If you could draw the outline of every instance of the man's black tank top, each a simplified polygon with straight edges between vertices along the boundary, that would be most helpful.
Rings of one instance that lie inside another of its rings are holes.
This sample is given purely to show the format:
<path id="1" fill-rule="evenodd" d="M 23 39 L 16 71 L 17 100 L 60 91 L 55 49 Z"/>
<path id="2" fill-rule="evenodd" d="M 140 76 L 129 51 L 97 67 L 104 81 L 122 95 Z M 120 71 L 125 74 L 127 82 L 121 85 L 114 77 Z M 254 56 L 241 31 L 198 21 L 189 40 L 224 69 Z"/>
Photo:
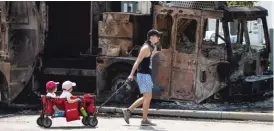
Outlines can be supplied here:
<path id="1" fill-rule="evenodd" d="M 149 46 L 150 50 L 150 56 L 148 57 L 143 58 L 143 59 L 139 65 L 137 71 L 139 73 L 147 74 L 151 74 L 151 69 L 149 68 L 151 60 L 151 58 L 153 47 L 150 43 L 149 40 L 147 43 L 146 41 L 144 45 L 147 44 Z"/>

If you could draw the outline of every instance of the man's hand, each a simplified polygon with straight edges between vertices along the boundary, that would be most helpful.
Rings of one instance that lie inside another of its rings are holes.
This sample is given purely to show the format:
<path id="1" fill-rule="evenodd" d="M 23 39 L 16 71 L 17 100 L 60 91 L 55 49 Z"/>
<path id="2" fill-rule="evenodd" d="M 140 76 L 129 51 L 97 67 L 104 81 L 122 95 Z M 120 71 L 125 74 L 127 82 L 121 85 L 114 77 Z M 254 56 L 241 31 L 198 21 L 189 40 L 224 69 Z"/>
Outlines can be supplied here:
<path id="1" fill-rule="evenodd" d="M 128 80 L 133 81 L 134 76 L 130 75 L 129 77 L 128 75 Z"/>

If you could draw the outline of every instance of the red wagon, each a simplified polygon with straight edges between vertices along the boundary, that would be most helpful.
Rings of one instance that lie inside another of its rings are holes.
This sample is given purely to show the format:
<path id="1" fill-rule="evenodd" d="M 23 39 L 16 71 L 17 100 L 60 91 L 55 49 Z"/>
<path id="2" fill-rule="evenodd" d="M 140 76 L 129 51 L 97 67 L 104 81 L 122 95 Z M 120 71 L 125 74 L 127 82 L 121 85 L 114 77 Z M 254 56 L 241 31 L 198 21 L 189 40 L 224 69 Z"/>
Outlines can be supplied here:
<path id="1" fill-rule="evenodd" d="M 51 117 L 52 119 L 55 118 L 54 114 L 55 112 L 53 107 L 54 105 L 59 109 L 63 111 L 64 111 L 64 116 L 61 117 L 65 117 L 67 122 L 78 120 L 80 120 L 81 113 L 80 112 L 80 108 L 83 107 L 87 113 L 87 116 L 82 118 L 82 123 L 86 126 L 94 127 L 97 126 L 98 122 L 96 115 L 95 101 L 95 97 L 91 95 L 87 94 L 83 96 L 73 96 L 75 99 L 79 98 L 82 100 L 81 101 L 73 103 L 68 103 L 65 98 L 53 98 L 47 97 L 44 95 L 41 96 L 42 100 L 42 104 L 43 106 L 42 111 L 40 116 L 37 120 L 37 124 L 41 127 L 49 128 L 52 124 L 52 120 L 48 117 Z"/>

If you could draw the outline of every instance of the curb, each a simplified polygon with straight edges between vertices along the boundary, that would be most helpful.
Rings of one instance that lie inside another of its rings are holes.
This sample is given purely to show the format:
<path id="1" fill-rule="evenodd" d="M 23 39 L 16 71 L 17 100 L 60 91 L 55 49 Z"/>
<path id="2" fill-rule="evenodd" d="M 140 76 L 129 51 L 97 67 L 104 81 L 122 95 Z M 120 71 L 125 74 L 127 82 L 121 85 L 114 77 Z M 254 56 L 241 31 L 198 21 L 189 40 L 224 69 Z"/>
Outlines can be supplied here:
<path id="1" fill-rule="evenodd" d="M 273 122 L 273 114 L 271 113 L 260 113 L 240 112 L 235 112 L 215 111 L 207 111 L 187 110 L 178 110 L 158 109 L 149 109 L 149 114 L 152 115 L 157 115 L 173 117 L 179 117 L 198 118 L 216 119 L 231 120 L 249 120 L 260 121 Z M 99 111 L 99 112 L 106 113 L 122 113 L 122 109 L 124 109 L 125 108 L 107 107 L 102 107 Z M 138 108 L 131 113 L 136 114 L 140 114 L 142 113 L 142 109 Z"/>

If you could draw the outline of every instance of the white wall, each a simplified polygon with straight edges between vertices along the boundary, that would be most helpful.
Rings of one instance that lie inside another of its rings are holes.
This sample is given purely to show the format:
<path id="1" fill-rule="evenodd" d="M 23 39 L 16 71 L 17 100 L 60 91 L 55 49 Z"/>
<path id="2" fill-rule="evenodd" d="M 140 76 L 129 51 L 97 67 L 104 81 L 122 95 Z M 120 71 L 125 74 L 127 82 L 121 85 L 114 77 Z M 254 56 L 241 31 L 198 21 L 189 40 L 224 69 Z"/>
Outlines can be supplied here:
<path id="1" fill-rule="evenodd" d="M 252 32 L 250 34 L 249 32 L 250 41 L 252 45 L 261 46 L 264 40 L 264 34 L 263 30 L 262 23 L 261 21 L 252 21 L 248 22 L 248 30 Z M 262 7 L 267 9 L 268 10 L 268 14 L 267 19 L 268 27 L 269 29 L 273 28 L 274 24 L 273 22 L 274 22 L 274 3 L 273 1 L 260 1 L 256 3 L 256 6 L 262 6 Z M 217 21 L 214 19 L 209 20 L 209 26 L 208 30 L 211 31 L 215 31 L 215 26 L 216 22 L 214 21 Z M 220 32 L 222 32 L 222 25 L 220 22 Z"/>
<path id="2" fill-rule="evenodd" d="M 138 10 L 143 14 L 150 14 L 151 2 L 149 1 L 138 1 L 138 3 L 137 10 Z"/>
<path id="3" fill-rule="evenodd" d="M 273 17 L 274 13 L 274 8 L 273 10 L 274 6 L 274 2 L 272 1 L 258 1 L 256 4 L 256 6 L 261 6 L 267 9 L 268 10 L 268 14 L 267 18 L 268 28 L 274 28 L 274 23 L 272 22 L 274 22 L 273 18 L 274 20 L 274 15 Z"/>
<path id="4" fill-rule="evenodd" d="M 268 14 L 267 18 L 268 28 L 270 29 L 274 29 L 274 8 L 273 10 L 274 6 L 274 1 L 259 1 L 255 4 L 258 6 L 261 6 L 267 9 L 268 10 Z M 272 47 L 271 53 L 272 51 L 273 53 L 274 48 L 273 45 L 274 43 L 271 43 Z M 270 37 L 274 38 L 274 34 L 271 36 Z"/>
<path id="5" fill-rule="evenodd" d="M 122 0 L 121 5 L 122 12 L 131 12 L 145 14 L 150 14 L 151 2 L 149 1 L 123 1 Z M 127 10 L 130 9 L 132 10 Z"/>

